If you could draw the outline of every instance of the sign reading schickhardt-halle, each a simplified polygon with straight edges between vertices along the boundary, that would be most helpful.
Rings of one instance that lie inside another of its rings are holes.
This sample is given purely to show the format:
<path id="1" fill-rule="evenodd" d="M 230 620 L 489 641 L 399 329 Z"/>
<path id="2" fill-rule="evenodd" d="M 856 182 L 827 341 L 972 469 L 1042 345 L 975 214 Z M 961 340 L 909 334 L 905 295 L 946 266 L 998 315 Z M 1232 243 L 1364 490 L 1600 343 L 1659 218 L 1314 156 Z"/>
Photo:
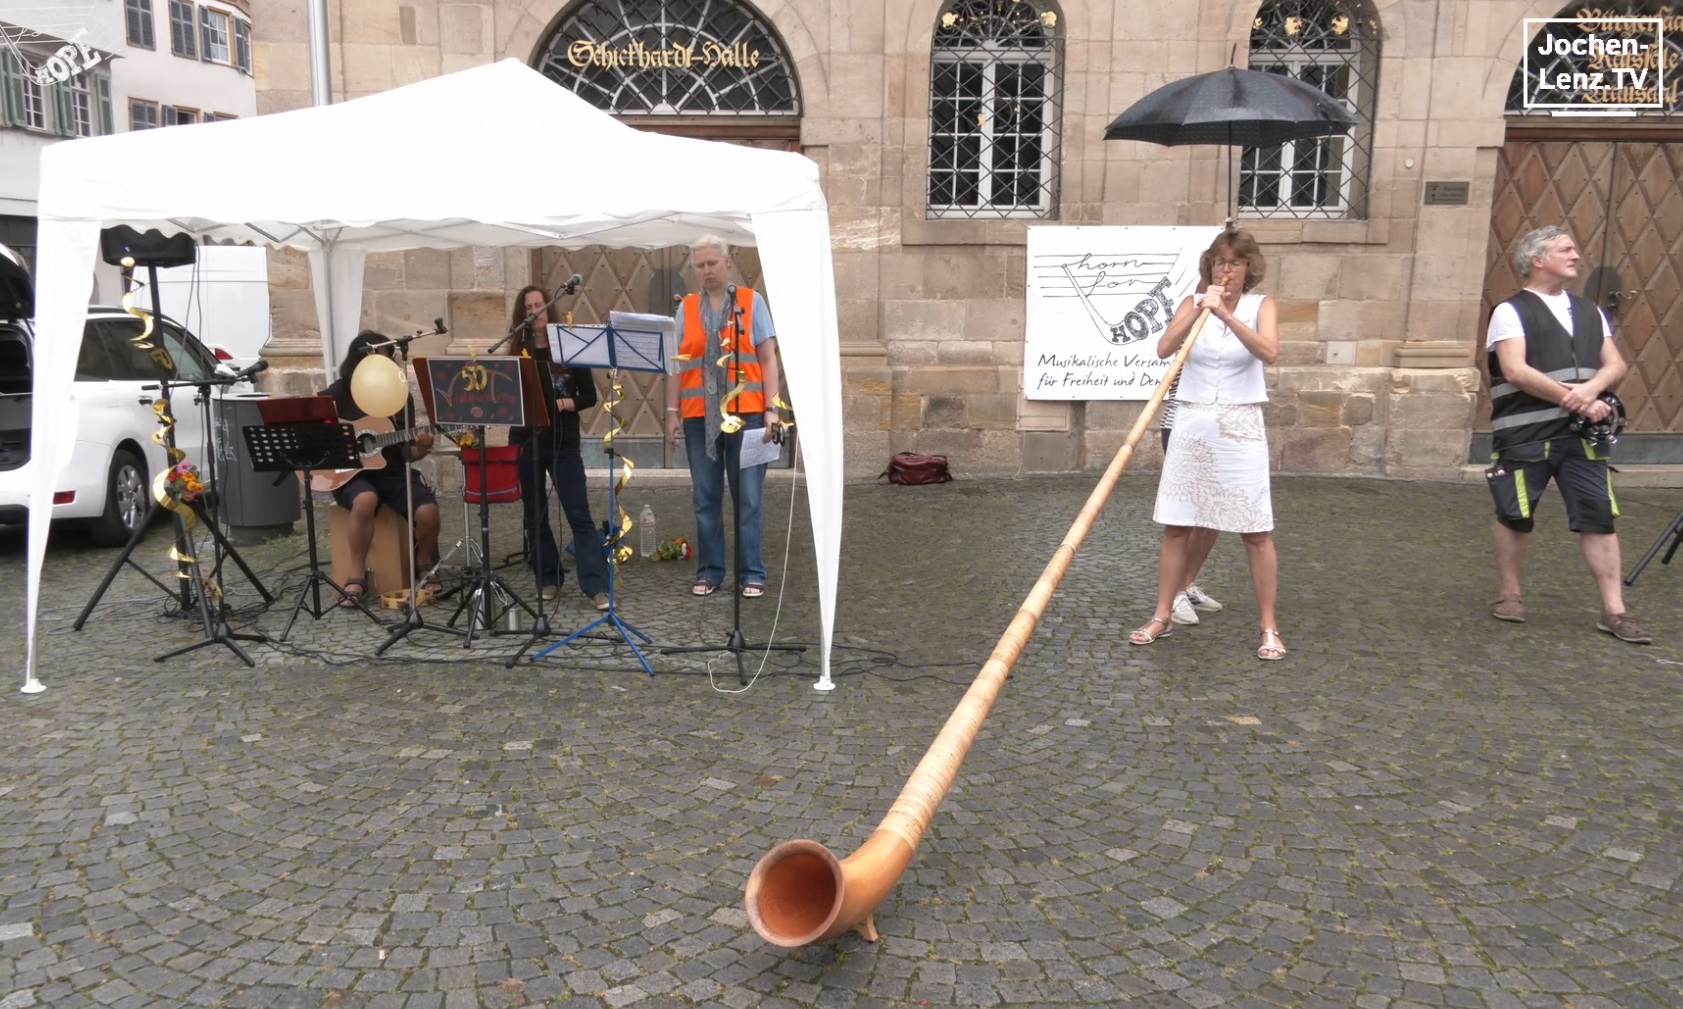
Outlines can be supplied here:
<path id="1" fill-rule="evenodd" d="M 740 42 L 727 45 L 708 40 L 693 45 L 675 44 L 664 48 L 652 49 L 637 41 L 616 47 L 579 38 L 571 43 L 566 48 L 567 59 L 573 66 L 624 67 L 642 68 L 665 67 L 686 69 L 693 67 L 725 67 L 754 68 L 760 65 L 762 53 Z"/>

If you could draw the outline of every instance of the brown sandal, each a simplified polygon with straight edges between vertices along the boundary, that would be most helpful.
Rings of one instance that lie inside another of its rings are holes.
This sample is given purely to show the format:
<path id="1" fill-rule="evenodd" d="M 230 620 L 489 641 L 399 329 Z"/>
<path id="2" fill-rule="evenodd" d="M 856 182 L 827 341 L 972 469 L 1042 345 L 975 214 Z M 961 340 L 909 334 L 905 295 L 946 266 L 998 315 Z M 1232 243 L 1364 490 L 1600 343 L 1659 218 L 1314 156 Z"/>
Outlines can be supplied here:
<path id="1" fill-rule="evenodd" d="M 1271 661 L 1283 659 L 1288 652 L 1278 631 L 1273 628 L 1263 628 L 1262 633 L 1262 643 L 1257 652 L 1257 657 L 1262 660 Z"/>
<path id="2" fill-rule="evenodd" d="M 1160 640 L 1173 636 L 1173 626 L 1169 618 L 1153 616 L 1146 624 L 1130 633 L 1128 639 L 1132 645 L 1148 645 Z M 1162 631 L 1154 633 L 1151 628 L 1162 625 Z"/>
<path id="3" fill-rule="evenodd" d="M 366 594 L 367 588 L 365 578 L 347 578 L 343 584 L 338 606 L 342 608 L 355 608 L 361 605 L 361 601 Z"/>

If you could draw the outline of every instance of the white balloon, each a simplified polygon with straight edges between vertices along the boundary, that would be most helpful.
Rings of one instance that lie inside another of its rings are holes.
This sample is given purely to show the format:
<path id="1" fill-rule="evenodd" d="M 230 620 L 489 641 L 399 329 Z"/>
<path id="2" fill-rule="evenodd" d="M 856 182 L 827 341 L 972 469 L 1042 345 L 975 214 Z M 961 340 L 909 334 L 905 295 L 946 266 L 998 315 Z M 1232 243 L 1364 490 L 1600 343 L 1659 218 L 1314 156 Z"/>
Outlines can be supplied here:
<path id="1" fill-rule="evenodd" d="M 356 366 L 351 379 L 351 398 L 368 416 L 389 417 L 402 412 L 406 404 L 408 389 L 403 370 L 391 359 L 376 352 L 366 357 Z"/>

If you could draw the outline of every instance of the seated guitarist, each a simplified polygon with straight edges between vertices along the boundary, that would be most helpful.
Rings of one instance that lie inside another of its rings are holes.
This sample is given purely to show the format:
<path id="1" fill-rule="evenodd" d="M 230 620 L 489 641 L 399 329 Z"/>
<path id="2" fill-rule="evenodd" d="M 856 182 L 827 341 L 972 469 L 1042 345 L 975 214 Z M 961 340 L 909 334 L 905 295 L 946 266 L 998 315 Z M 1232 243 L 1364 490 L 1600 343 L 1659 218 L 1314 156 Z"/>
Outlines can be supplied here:
<path id="1" fill-rule="evenodd" d="M 379 505 L 384 504 L 403 516 L 410 505 L 405 488 L 404 473 L 413 473 L 409 491 L 413 498 L 417 574 L 425 572 L 437 563 L 440 515 L 435 494 L 420 473 L 406 467 L 405 461 L 418 461 L 427 455 L 435 441 L 430 431 L 421 431 L 408 443 L 383 448 L 384 468 L 365 469 L 331 492 L 336 503 L 351 512 L 348 541 L 352 571 L 365 572 Z M 367 416 L 351 396 L 351 378 L 356 368 L 367 355 L 378 353 L 391 357 L 394 351 L 384 335 L 367 329 L 354 338 L 339 369 L 339 378 L 322 393 L 333 397 L 340 420 L 353 422 Z M 413 398 L 410 394 L 406 412 L 390 418 L 396 430 L 418 426 Z M 359 596 L 368 590 L 364 576 L 346 579 L 344 587 L 348 595 Z M 422 586 L 436 590 L 443 588 L 434 576 Z M 341 605 L 355 606 L 351 600 L 341 600 Z"/>

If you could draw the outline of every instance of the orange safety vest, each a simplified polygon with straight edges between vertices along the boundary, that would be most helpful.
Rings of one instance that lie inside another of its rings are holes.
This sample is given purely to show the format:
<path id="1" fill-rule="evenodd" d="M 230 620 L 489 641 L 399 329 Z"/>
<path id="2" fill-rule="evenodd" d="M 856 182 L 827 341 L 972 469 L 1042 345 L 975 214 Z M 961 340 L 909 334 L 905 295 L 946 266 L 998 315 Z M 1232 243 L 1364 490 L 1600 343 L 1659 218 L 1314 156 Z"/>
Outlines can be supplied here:
<path id="1" fill-rule="evenodd" d="M 715 363 L 706 360 L 706 333 L 701 319 L 700 294 L 689 294 L 684 297 L 682 305 L 684 336 L 678 353 L 685 359 L 680 362 L 680 405 L 682 418 L 704 418 L 706 413 L 706 395 L 703 383 L 703 366 Z M 740 380 L 746 382 L 745 389 L 729 407 L 731 412 L 744 416 L 762 414 L 766 411 L 761 368 L 752 342 L 754 290 L 744 285 L 738 287 L 736 299 L 740 310 L 742 336 L 739 352 Z M 728 318 L 720 330 L 720 345 L 723 356 L 731 358 L 736 339 L 735 321 Z M 728 359 L 726 364 L 727 386 L 723 393 L 734 387 L 739 378 Z"/>

